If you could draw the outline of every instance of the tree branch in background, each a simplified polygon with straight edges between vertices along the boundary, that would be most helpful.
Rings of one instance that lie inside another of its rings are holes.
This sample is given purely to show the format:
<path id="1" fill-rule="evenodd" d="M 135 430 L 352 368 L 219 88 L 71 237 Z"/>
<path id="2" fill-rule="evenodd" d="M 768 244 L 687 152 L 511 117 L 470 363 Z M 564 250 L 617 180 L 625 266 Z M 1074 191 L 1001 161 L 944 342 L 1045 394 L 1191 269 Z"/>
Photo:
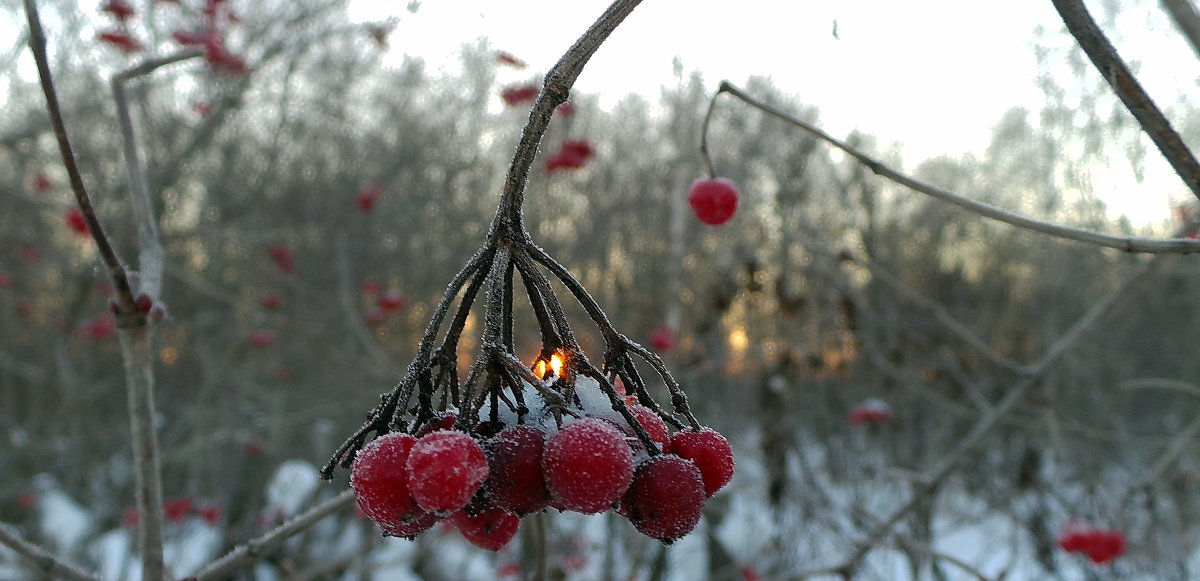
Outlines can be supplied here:
<path id="1" fill-rule="evenodd" d="M 354 499 L 353 490 L 347 489 L 336 496 L 296 516 L 270 531 L 245 543 L 219 559 L 206 566 L 193 576 L 198 581 L 215 581 L 228 578 L 235 571 L 258 560 L 263 554 L 276 548 L 288 539 L 312 526 L 327 516 L 349 505 Z"/>
<path id="2" fill-rule="evenodd" d="M 1191 0 L 1159 0 L 1162 6 L 1188 42 L 1198 57 L 1200 57 L 1200 15 Z"/>
<path id="3" fill-rule="evenodd" d="M 54 578 L 69 581 L 99 581 L 98 577 L 86 572 L 74 565 L 61 560 L 37 546 L 21 538 L 18 533 L 6 524 L 0 523 L 0 543 L 12 549 L 21 556 L 34 564 L 39 571 Z"/>
<path id="4" fill-rule="evenodd" d="M 1053 236 L 1134 253 L 1160 254 L 1165 253 L 1189 253 L 1200 252 L 1200 240 L 1176 238 L 1166 239 L 1110 235 L 1085 229 L 1055 224 L 1016 214 L 992 205 L 970 199 L 958 194 L 921 181 L 893 169 L 876 160 L 860 150 L 830 135 L 819 128 L 752 97 L 730 83 L 723 81 L 718 89 L 718 94 L 727 93 L 753 107 L 793 125 L 826 142 L 849 155 L 875 173 L 908 188 L 989 218 L 1021 228 Z"/>
<path id="5" fill-rule="evenodd" d="M 1193 194 L 1200 199 L 1200 165 L 1192 153 L 1117 53 L 1115 48 L 1099 28 L 1081 0 L 1051 0 L 1070 33 L 1087 55 L 1094 65 Z"/>

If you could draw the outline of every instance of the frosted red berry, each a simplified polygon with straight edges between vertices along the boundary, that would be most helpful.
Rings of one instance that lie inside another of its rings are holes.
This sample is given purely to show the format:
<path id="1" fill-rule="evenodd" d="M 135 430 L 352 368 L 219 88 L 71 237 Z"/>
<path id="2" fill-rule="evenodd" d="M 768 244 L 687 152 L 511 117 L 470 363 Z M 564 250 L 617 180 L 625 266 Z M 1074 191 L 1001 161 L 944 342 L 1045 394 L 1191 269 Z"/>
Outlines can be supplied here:
<path id="1" fill-rule="evenodd" d="M 735 461 L 730 444 L 724 436 L 709 427 L 698 430 L 685 430 L 675 433 L 670 440 L 669 451 L 695 463 L 703 478 L 705 492 L 707 496 L 712 496 L 732 479 Z"/>
<path id="2" fill-rule="evenodd" d="M 547 487 L 553 496 L 554 506 L 586 514 L 598 513 L 612 507 L 629 487 L 634 470 L 633 454 L 621 431 L 608 421 L 592 418 L 585 418 L 566 425 L 547 441 L 543 461 Z"/>
<path id="3" fill-rule="evenodd" d="M 499 508 L 491 507 L 478 512 L 472 513 L 465 509 L 459 511 L 450 517 L 449 521 L 458 528 L 463 537 L 476 546 L 491 551 L 498 551 L 510 542 L 515 535 L 519 527 L 520 519 L 517 515 Z"/>
<path id="4" fill-rule="evenodd" d="M 506 427 L 487 442 L 485 447 L 489 460 L 489 475 L 485 486 L 493 502 L 499 507 L 521 516 L 547 508 L 550 501 L 550 493 L 545 483 L 543 461 L 546 439 L 545 433 L 534 427 L 523 425 Z"/>
<path id="5" fill-rule="evenodd" d="M 697 179 L 691 186 L 688 196 L 689 203 L 700 222 L 710 225 L 720 225 L 732 218 L 737 209 L 739 198 L 739 193 L 733 182 L 725 178 Z"/>
<path id="6" fill-rule="evenodd" d="M 662 418 L 652 410 L 645 406 L 639 405 L 633 405 L 628 408 L 630 412 L 647 433 L 652 441 L 659 445 L 660 450 L 665 450 L 670 442 L 670 437 L 667 426 Z"/>
<path id="7" fill-rule="evenodd" d="M 413 536 L 425 529 L 405 533 L 416 525 L 423 526 L 429 517 L 416 503 L 409 490 L 408 482 L 407 461 L 417 438 L 405 433 L 390 433 L 371 442 L 358 452 L 351 470 L 351 484 L 359 509 L 383 529 L 396 536 Z M 433 525 L 431 520 L 426 528 Z"/>
<path id="8" fill-rule="evenodd" d="M 627 517 L 639 532 L 666 543 L 670 543 L 690 533 L 700 520 L 706 495 L 700 471 L 691 461 L 671 454 L 664 454 L 649 459 L 638 466 L 631 485 L 623 498 L 623 506 Z"/>
<path id="9" fill-rule="evenodd" d="M 470 436 L 462 432 L 447 430 L 438 430 L 421 437 L 414 445 L 407 461 L 409 488 L 418 505 L 425 511 L 436 514 L 449 515 L 467 505 L 488 476 L 488 461 L 480 445 Z"/>

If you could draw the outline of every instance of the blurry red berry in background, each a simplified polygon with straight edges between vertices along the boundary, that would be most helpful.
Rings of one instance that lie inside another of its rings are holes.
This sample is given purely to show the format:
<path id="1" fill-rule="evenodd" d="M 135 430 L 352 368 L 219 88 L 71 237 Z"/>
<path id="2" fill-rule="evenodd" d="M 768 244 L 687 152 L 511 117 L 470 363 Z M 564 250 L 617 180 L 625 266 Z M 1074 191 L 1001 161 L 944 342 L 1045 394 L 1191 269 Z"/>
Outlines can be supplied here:
<path id="1" fill-rule="evenodd" d="M 110 337 L 115 333 L 116 325 L 116 321 L 112 316 L 106 315 L 101 315 L 88 320 L 82 323 L 79 328 L 79 335 L 87 339 L 100 340 Z"/>
<path id="2" fill-rule="evenodd" d="M 506 51 L 496 51 L 495 56 L 497 63 L 517 69 L 524 69 L 527 65 L 522 61 Z"/>
<path id="3" fill-rule="evenodd" d="M 886 423 L 894 420 L 895 416 L 894 412 L 890 406 L 882 400 L 873 398 L 864 402 L 852 409 L 848 416 L 849 423 L 854 424 L 875 424 Z"/>
<path id="4" fill-rule="evenodd" d="M 206 505 L 198 509 L 197 513 L 204 523 L 211 525 L 215 525 L 220 522 L 223 517 L 224 513 L 223 509 L 217 505 Z"/>
<path id="5" fill-rule="evenodd" d="M 366 296 L 373 296 L 378 294 L 381 289 L 381 285 L 376 281 L 364 281 L 362 285 L 362 293 Z"/>
<path id="6" fill-rule="evenodd" d="M 107 0 L 101 4 L 101 11 L 109 14 L 118 20 L 122 22 L 126 21 L 135 14 L 135 9 L 129 3 L 124 0 Z"/>
<path id="7" fill-rule="evenodd" d="M 133 38 L 126 32 L 118 30 L 107 30 L 98 33 L 97 38 L 102 42 L 113 46 L 127 53 L 140 52 L 143 48 L 140 42 Z"/>
<path id="8" fill-rule="evenodd" d="M 388 312 L 402 310 L 405 306 L 405 299 L 400 295 L 396 293 L 388 293 L 381 296 L 377 299 L 377 306 L 381 309 Z"/>
<path id="9" fill-rule="evenodd" d="M 40 193 L 44 193 L 48 191 L 52 188 L 53 184 L 47 175 L 43 173 L 39 173 L 34 178 L 31 184 L 32 189 L 36 192 Z"/>
<path id="10" fill-rule="evenodd" d="M 12 284 L 11 276 L 6 273 L 0 273 L 0 288 L 10 288 Z"/>
<path id="11" fill-rule="evenodd" d="M 282 274 L 290 274 L 294 272 L 293 252 L 286 246 L 282 245 L 275 245 L 268 248 L 269 255 L 279 270 Z"/>
<path id="12" fill-rule="evenodd" d="M 193 506 L 193 500 L 186 498 L 178 498 L 176 499 L 170 499 L 163 502 L 163 513 L 169 521 L 176 523 L 182 522 L 192 510 Z"/>
<path id="13" fill-rule="evenodd" d="M 583 167 L 585 163 L 585 159 L 577 154 L 571 152 L 561 151 L 548 156 L 545 163 L 547 173 L 554 173 L 561 170 L 576 169 Z"/>
<path id="14" fill-rule="evenodd" d="M 379 198 L 384 191 L 385 187 L 382 183 L 375 182 L 362 189 L 358 194 L 356 200 L 356 205 L 359 210 L 365 212 L 371 212 L 375 207 Z"/>
<path id="15" fill-rule="evenodd" d="M 80 235 L 87 235 L 89 231 L 86 219 L 81 210 L 77 207 L 71 206 L 64 213 L 64 221 L 70 229 Z"/>
<path id="16" fill-rule="evenodd" d="M 251 333 L 246 337 L 251 346 L 263 348 L 273 345 L 277 340 L 277 335 L 275 332 L 267 330 L 258 330 Z"/>
<path id="17" fill-rule="evenodd" d="M 578 138 L 572 139 L 564 140 L 560 148 L 564 152 L 569 152 L 574 154 L 585 160 L 590 159 L 596 151 L 586 139 Z"/>
<path id="18" fill-rule="evenodd" d="M 577 109 L 573 102 L 567 101 L 557 106 L 556 111 L 557 113 L 567 117 L 573 116 L 576 112 Z"/>
<path id="19" fill-rule="evenodd" d="M 23 317 L 29 317 L 34 313 L 35 305 L 32 301 L 26 300 L 19 300 L 14 303 L 14 310 L 17 315 Z"/>
<path id="20" fill-rule="evenodd" d="M 370 326 L 378 326 L 383 324 L 387 321 L 388 315 L 383 309 L 373 309 L 364 314 L 364 322 Z"/>
<path id="21" fill-rule="evenodd" d="M 501 97 L 508 106 L 513 107 L 525 103 L 534 101 L 540 92 L 539 87 L 533 83 L 529 84 L 506 87 L 501 92 Z"/>
<path id="22" fill-rule="evenodd" d="M 676 345 L 675 337 L 673 332 L 669 326 L 664 325 L 650 334 L 650 343 L 655 350 L 661 352 L 666 352 L 672 350 Z"/>
<path id="23" fill-rule="evenodd" d="M 273 310 L 278 309 L 282 303 L 282 298 L 278 293 L 270 292 L 266 292 L 261 295 L 258 302 L 260 306 L 266 309 Z"/>

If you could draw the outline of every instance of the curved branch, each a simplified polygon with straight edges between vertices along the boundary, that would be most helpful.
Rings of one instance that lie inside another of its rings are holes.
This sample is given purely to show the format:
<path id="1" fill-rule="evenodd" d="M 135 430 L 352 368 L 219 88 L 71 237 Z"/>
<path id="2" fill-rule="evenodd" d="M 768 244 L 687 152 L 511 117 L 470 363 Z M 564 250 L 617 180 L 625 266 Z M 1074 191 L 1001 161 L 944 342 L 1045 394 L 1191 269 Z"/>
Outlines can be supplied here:
<path id="1" fill-rule="evenodd" d="M 55 578 L 70 581 L 99 581 L 99 577 L 85 571 L 74 565 L 61 560 L 52 554 L 29 542 L 23 538 L 7 524 L 0 523 L 0 544 L 10 548 L 22 557 L 36 565 L 40 571 Z"/>
<path id="2" fill-rule="evenodd" d="M 724 80 L 718 90 L 736 97 L 749 105 L 795 126 L 822 140 L 849 155 L 875 173 L 908 188 L 989 218 L 1015 226 L 1053 236 L 1121 250 L 1126 252 L 1154 254 L 1165 253 L 1189 253 L 1200 252 L 1200 240 L 1176 238 L 1172 239 L 1162 239 L 1131 236 L 1116 236 L 1085 229 L 1055 224 L 1016 214 L 989 204 L 972 200 L 955 193 L 921 181 L 892 169 L 845 142 L 833 137 L 817 127 L 756 99 Z"/>

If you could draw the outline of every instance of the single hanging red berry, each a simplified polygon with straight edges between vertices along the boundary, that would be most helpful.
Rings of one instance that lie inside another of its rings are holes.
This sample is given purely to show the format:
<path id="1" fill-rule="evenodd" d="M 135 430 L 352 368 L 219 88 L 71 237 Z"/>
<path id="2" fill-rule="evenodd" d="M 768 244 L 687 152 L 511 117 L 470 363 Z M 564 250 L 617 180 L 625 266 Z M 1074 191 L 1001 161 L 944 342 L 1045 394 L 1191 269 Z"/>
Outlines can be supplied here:
<path id="1" fill-rule="evenodd" d="M 697 179 L 691 186 L 688 196 L 689 203 L 700 221 L 709 225 L 720 225 L 732 218 L 738 207 L 739 193 L 733 182 L 725 178 Z"/>
<path id="2" fill-rule="evenodd" d="M 470 436 L 462 432 L 447 430 L 438 430 L 421 437 L 414 445 L 407 461 L 408 485 L 417 504 L 425 511 L 436 514 L 449 515 L 466 506 L 484 482 L 488 474 L 488 461 L 480 445 Z"/>
<path id="3" fill-rule="evenodd" d="M 457 527 L 464 538 L 476 546 L 493 552 L 498 551 L 510 542 L 517 532 L 520 524 L 520 519 L 517 515 L 499 508 L 492 507 L 473 513 L 469 512 L 466 508 L 460 510 L 450 517 L 449 521 Z"/>
<path id="4" fill-rule="evenodd" d="M 393 432 L 376 439 L 359 451 L 354 461 L 351 472 L 351 487 L 354 492 L 358 506 L 365 514 L 386 531 L 396 536 L 411 537 L 432 526 L 437 519 L 420 508 L 410 493 L 408 483 L 407 461 L 416 439 L 411 434 Z"/>
<path id="5" fill-rule="evenodd" d="M 566 425 L 547 441 L 543 461 L 547 487 L 550 491 L 554 500 L 553 506 L 586 514 L 599 513 L 612 507 L 622 496 L 628 488 L 632 479 L 634 466 L 632 452 L 622 432 L 610 422 L 594 418 L 585 418 Z"/>
<path id="6" fill-rule="evenodd" d="M 504 429 L 486 443 L 486 449 L 489 460 L 489 475 L 485 486 L 493 502 L 499 507 L 521 516 L 544 509 L 550 504 L 550 493 L 546 486 L 543 463 L 546 435 L 539 429 L 525 425 L 516 425 Z"/>
<path id="7" fill-rule="evenodd" d="M 700 472 L 692 461 L 670 454 L 663 454 L 649 459 L 638 466 L 631 485 L 624 496 L 622 506 L 627 517 L 639 532 L 668 544 L 690 533 L 700 520 L 706 496 Z"/>
<path id="8" fill-rule="evenodd" d="M 698 431 L 688 429 L 677 432 L 670 439 L 669 452 L 694 462 L 702 475 L 706 495 L 710 497 L 723 487 L 733 478 L 735 461 L 730 444 L 724 436 L 710 428 L 703 428 Z"/>

